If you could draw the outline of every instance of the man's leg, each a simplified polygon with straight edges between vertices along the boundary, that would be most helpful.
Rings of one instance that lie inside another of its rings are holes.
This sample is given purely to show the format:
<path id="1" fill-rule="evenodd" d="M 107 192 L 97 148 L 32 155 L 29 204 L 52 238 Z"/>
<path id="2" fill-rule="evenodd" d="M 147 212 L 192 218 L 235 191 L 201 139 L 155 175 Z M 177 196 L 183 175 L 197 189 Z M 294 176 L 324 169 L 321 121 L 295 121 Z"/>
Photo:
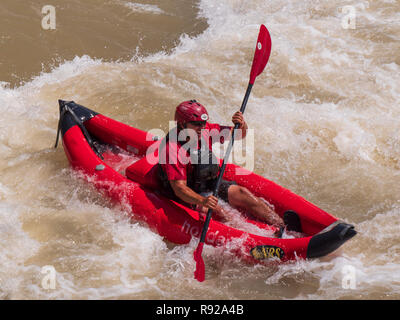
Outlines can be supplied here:
<path id="1" fill-rule="evenodd" d="M 246 188 L 241 186 L 235 185 L 230 185 L 228 191 L 228 200 L 230 205 L 243 209 L 249 212 L 258 218 L 268 223 L 280 227 L 285 225 L 281 217 L 273 211 L 266 203 L 259 198 L 254 195 Z"/>

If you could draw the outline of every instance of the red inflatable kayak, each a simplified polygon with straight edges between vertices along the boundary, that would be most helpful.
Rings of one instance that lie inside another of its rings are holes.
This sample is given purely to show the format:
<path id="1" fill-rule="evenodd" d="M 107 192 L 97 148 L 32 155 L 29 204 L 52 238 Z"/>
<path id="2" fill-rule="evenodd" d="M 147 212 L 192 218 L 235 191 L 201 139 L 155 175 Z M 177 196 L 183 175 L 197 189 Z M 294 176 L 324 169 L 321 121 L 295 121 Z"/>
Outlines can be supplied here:
<path id="1" fill-rule="evenodd" d="M 203 218 L 199 213 L 179 203 L 164 197 L 156 192 L 159 188 L 157 176 L 157 158 L 160 141 L 149 133 L 124 124 L 70 101 L 59 100 L 60 111 L 59 130 L 62 134 L 63 147 L 71 166 L 83 173 L 86 180 L 114 201 L 121 203 L 128 208 L 131 219 L 145 221 L 150 228 L 169 241 L 178 244 L 187 244 L 194 237 L 199 237 L 203 226 Z M 224 176 L 225 180 L 234 180 L 274 206 L 275 211 L 284 218 L 286 224 L 292 228 L 299 237 L 279 238 L 274 237 L 275 228 L 246 216 L 242 221 L 253 228 L 240 228 L 211 219 L 205 242 L 208 245 L 225 247 L 247 261 L 260 262 L 272 259 L 282 261 L 292 260 L 298 258 L 317 258 L 331 253 L 356 234 L 353 226 L 343 222 L 290 191 L 259 175 L 249 172 L 243 176 L 243 169 L 233 164 L 228 164 Z M 255 228 L 261 232 L 249 232 Z"/>

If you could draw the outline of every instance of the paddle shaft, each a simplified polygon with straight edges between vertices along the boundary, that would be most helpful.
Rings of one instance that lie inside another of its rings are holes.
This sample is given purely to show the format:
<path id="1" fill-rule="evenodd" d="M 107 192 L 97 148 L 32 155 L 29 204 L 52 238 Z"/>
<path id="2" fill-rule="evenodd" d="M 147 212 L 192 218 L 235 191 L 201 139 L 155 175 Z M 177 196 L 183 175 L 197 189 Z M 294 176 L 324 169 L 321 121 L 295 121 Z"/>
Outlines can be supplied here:
<path id="1" fill-rule="evenodd" d="M 217 196 L 218 192 L 227 163 L 233 146 L 234 142 L 235 131 L 239 128 L 239 124 L 237 122 L 233 129 L 230 141 L 226 152 L 223 161 L 217 180 L 216 184 L 213 191 L 213 196 Z M 201 235 L 200 239 L 200 243 L 205 241 L 205 239 L 211 218 L 212 214 L 212 209 L 208 209 L 206 218 Z M 253 85 L 252 83 L 249 83 L 241 106 L 240 111 L 243 114 L 245 110 Z"/>

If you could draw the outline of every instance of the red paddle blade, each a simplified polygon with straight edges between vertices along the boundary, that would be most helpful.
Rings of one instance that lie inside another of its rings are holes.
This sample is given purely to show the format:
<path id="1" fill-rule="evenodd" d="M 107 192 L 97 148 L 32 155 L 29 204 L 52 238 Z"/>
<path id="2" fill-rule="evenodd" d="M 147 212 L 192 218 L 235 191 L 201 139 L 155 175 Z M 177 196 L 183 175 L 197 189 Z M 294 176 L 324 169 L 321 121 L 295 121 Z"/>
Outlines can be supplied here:
<path id="1" fill-rule="evenodd" d="M 205 279 L 205 266 L 204 262 L 202 258 L 202 254 L 204 243 L 205 242 L 200 242 L 198 246 L 194 252 L 194 259 L 196 263 L 196 269 L 194 273 L 194 276 L 199 282 L 203 282 Z"/>
<path id="2" fill-rule="evenodd" d="M 264 25 L 261 25 L 258 37 L 257 42 L 255 53 L 251 70 L 250 77 L 250 83 L 253 84 L 257 76 L 262 73 L 269 59 L 271 51 L 271 38 L 269 33 L 267 29 Z"/>

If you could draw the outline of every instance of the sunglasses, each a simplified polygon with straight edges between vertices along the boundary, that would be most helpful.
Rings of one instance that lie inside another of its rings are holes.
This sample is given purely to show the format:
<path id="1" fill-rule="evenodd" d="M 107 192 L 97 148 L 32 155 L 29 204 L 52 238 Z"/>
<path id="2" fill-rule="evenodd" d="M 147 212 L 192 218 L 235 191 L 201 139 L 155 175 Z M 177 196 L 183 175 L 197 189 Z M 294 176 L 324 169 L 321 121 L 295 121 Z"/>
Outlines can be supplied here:
<path id="1" fill-rule="evenodd" d="M 202 127 L 206 125 L 207 121 L 191 121 L 189 122 L 191 125 L 198 126 L 202 126 Z"/>

